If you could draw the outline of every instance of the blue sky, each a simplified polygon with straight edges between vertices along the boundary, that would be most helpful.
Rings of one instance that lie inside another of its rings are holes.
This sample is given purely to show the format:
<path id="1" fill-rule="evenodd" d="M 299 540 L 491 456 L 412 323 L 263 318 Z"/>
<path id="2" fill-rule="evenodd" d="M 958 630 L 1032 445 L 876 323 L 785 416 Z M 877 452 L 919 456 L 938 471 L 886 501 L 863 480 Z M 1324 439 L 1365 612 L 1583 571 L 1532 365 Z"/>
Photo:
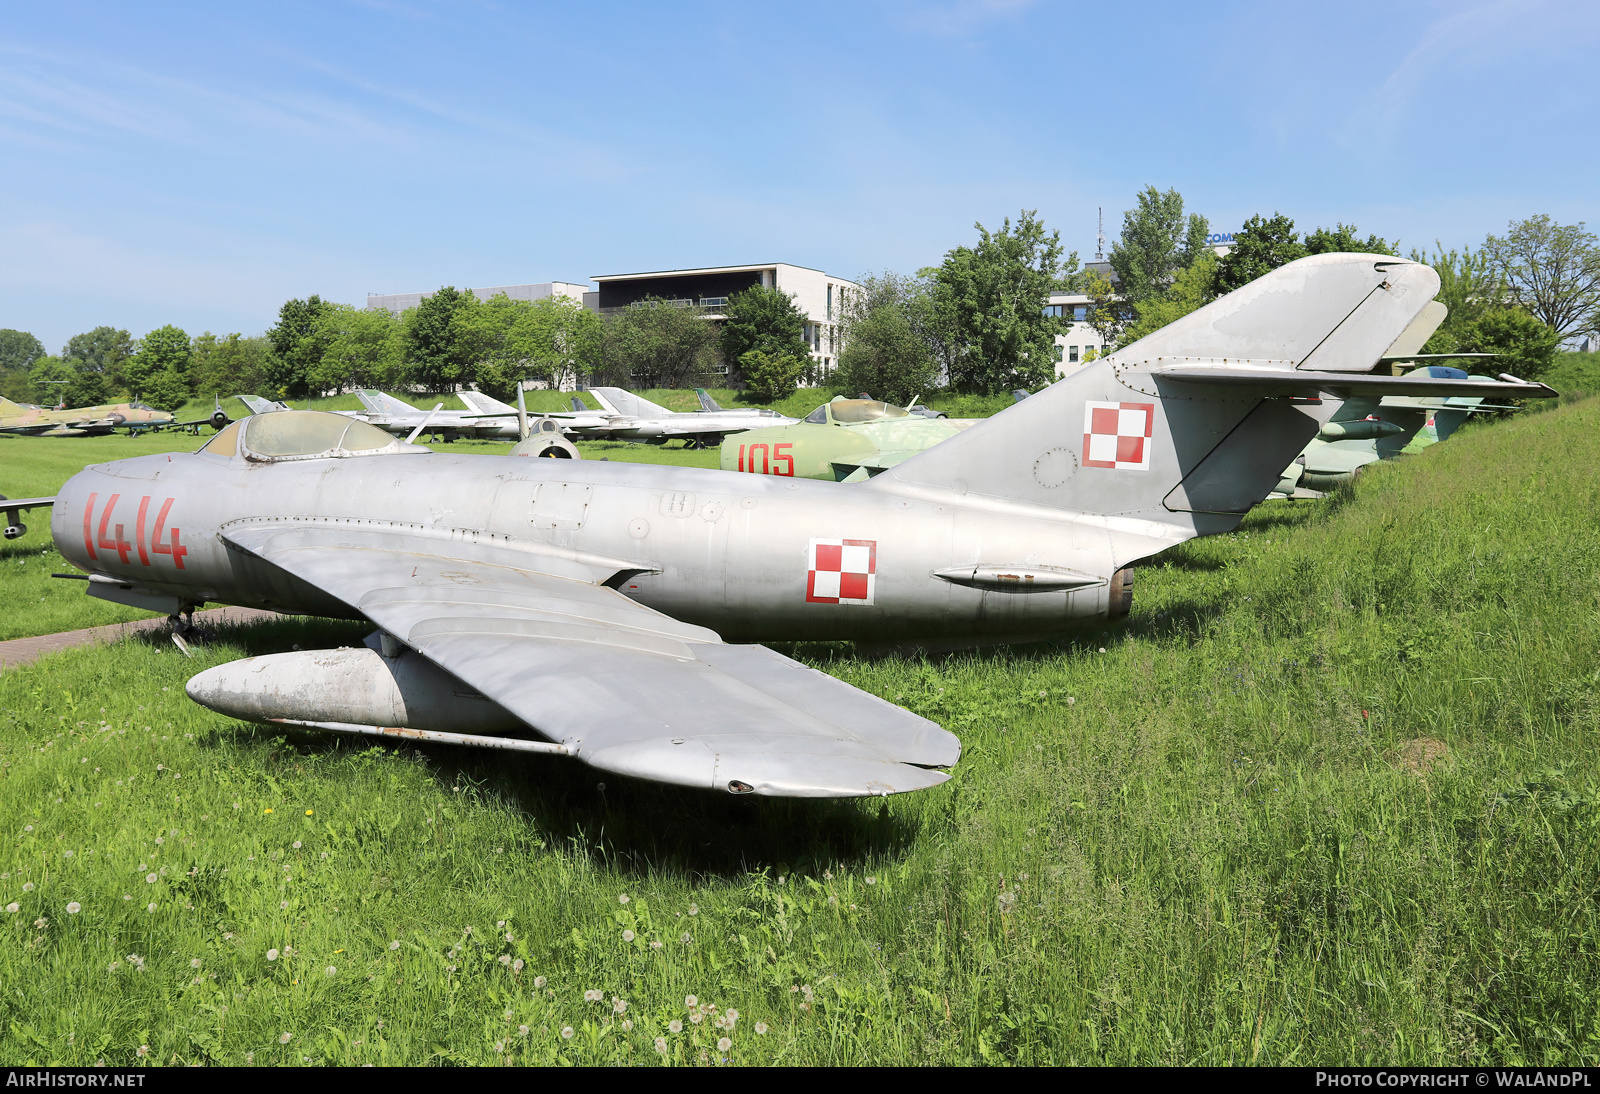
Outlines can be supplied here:
<path id="1" fill-rule="evenodd" d="M 1086 258 L 1094 249 L 1095 207 L 1104 205 L 1111 238 L 1142 186 L 1175 187 L 1220 230 L 1237 227 L 1250 213 L 1284 211 L 1304 229 L 1341 220 L 1412 245 L 1474 245 L 1512 219 L 1542 213 L 1599 227 L 1600 5 L 1589 2 L 1267 4 L 971 2 L 493 4 L 428 2 L 21 4 L 0 4 L 0 327 L 34 331 L 52 352 L 73 334 L 103 323 L 142 333 L 171 321 L 190 331 L 260 333 L 286 298 L 310 294 L 360 304 L 368 293 L 563 280 L 601 273 L 781 260 L 849 276 L 876 269 L 916 270 L 1026 207 Z"/>

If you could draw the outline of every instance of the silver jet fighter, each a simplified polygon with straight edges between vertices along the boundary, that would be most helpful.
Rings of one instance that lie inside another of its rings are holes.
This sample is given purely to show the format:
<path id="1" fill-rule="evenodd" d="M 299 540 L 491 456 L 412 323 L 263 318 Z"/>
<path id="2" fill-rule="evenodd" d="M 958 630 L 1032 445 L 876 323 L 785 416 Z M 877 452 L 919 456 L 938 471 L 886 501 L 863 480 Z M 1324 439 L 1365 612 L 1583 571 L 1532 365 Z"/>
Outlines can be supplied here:
<path id="1" fill-rule="evenodd" d="M 90 467 L 64 484 L 51 521 L 57 549 L 90 575 L 90 593 L 171 613 L 206 600 L 370 621 L 380 628 L 363 649 L 282 653 L 214 667 L 188 682 L 196 701 L 235 717 L 565 754 L 603 771 L 738 794 L 850 797 L 912 790 L 943 783 L 961 745 L 937 725 L 760 646 L 728 644 L 808 638 L 951 645 L 1036 640 L 1127 614 L 1131 564 L 1194 536 L 1228 531 L 1276 485 L 1281 469 L 1321 426 L 1319 394 L 1551 395 L 1543 385 L 1372 375 L 1371 368 L 1439 287 L 1431 268 L 1382 255 L 1319 255 L 1289 264 L 860 485 L 663 466 L 441 454 L 400 442 L 363 423 L 316 411 L 266 414 L 230 426 L 195 454 L 153 455 Z"/>
<path id="2" fill-rule="evenodd" d="M 798 419 L 783 416 L 769 409 L 706 409 L 688 412 L 674 412 L 623 389 L 611 387 L 595 387 L 586 390 L 613 418 L 607 425 L 584 430 L 584 435 L 597 439 L 627 440 L 661 444 L 673 439 L 683 439 L 689 447 L 716 446 L 729 434 L 768 427 L 797 424 Z M 702 394 L 701 403 L 703 408 L 710 396 Z"/>

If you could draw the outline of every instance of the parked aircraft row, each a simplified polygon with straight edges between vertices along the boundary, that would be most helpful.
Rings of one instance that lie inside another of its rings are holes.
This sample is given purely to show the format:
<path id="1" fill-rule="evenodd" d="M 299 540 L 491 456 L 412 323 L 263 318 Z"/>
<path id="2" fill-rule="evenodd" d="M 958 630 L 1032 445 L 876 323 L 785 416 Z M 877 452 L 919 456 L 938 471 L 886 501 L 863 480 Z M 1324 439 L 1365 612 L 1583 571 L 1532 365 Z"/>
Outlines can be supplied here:
<path id="1" fill-rule="evenodd" d="M 850 484 L 669 466 L 436 453 L 347 416 L 307 411 L 264 413 L 227 426 L 196 453 L 142 457 L 85 468 L 55 498 L 0 502 L 0 512 L 53 503 L 52 537 L 95 596 L 175 615 L 209 601 L 371 621 L 377 629 L 362 649 L 289 652 L 223 664 L 189 680 L 193 700 L 233 718 L 567 756 L 606 772 L 735 794 L 848 797 L 908 791 L 945 782 L 961 743 L 940 726 L 760 646 L 729 644 L 817 639 L 948 647 L 1041 640 L 1128 614 L 1133 564 L 1193 537 L 1228 532 L 1281 481 L 1282 469 L 1329 423 L 1337 399 L 1551 397 L 1551 389 L 1506 376 L 1486 381 L 1383 368 L 1440 287 L 1429 266 L 1379 255 L 1325 254 L 1295 261 L 984 420 L 929 446 Z M 842 430 L 851 408 L 832 403 L 822 418 Z"/>

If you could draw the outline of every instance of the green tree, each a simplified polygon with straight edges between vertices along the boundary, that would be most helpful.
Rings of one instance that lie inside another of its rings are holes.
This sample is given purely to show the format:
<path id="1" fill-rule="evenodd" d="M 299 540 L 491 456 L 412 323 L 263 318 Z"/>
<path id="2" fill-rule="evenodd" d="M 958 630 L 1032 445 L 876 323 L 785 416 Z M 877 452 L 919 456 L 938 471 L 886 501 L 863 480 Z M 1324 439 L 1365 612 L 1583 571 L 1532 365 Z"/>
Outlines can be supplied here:
<path id="1" fill-rule="evenodd" d="M 760 349 L 751 349 L 739 358 L 738 367 L 752 394 L 764 402 L 778 402 L 794 394 L 801 378 L 810 368 L 810 357 L 793 355 L 775 357 Z"/>
<path id="2" fill-rule="evenodd" d="M 1197 214 L 1184 215 L 1184 200 L 1175 188 L 1161 194 L 1154 186 L 1148 186 L 1137 197 L 1137 208 L 1125 212 L 1121 237 L 1113 245 L 1109 261 L 1117 276 L 1117 291 L 1133 306 L 1148 297 L 1165 291 L 1181 271 L 1189 267 L 1203 253 L 1210 253 L 1205 242 L 1209 227 L 1207 219 Z"/>
<path id="3" fill-rule="evenodd" d="M 397 373 L 403 354 L 399 319 L 386 309 L 365 310 L 346 304 L 332 304 L 321 312 L 315 320 L 313 340 L 321 349 L 321 356 L 311 370 L 310 381 L 316 389 L 344 391 L 376 386 L 387 381 Z"/>
<path id="4" fill-rule="evenodd" d="M 460 291 L 451 286 L 444 286 L 405 314 L 402 321 L 405 369 L 411 384 L 425 391 L 440 392 L 452 390 L 459 384 L 471 384 L 475 379 L 474 347 L 469 336 L 475 324 L 474 311 L 479 303 L 470 291 Z M 465 309 L 468 314 L 457 317 Z"/>
<path id="5" fill-rule="evenodd" d="M 703 309 L 692 306 L 685 307 L 663 299 L 647 298 L 612 316 L 606 323 L 596 377 L 621 386 L 682 388 L 696 385 L 709 375 L 717 362 L 719 338 L 713 324 L 705 319 Z"/>
<path id="6" fill-rule="evenodd" d="M 237 332 L 220 339 L 207 332 L 194 340 L 192 349 L 191 376 L 195 390 L 202 394 L 211 393 L 225 399 L 238 394 L 255 394 L 263 388 L 271 350 L 270 344 L 264 336 L 244 337 Z"/>
<path id="7" fill-rule="evenodd" d="M 95 394 L 91 402 L 76 405 L 93 405 L 107 401 L 112 392 L 129 383 L 123 373 L 124 367 L 136 351 L 136 346 L 128 331 L 106 326 L 101 326 L 70 338 L 60 356 L 78 372 L 86 374 L 79 384 L 80 393 Z"/>
<path id="8" fill-rule="evenodd" d="M 934 310 L 950 386 L 960 391 L 993 393 L 1045 384 L 1053 379 L 1057 353 L 1053 338 L 1062 325 L 1059 318 L 1044 315 L 1045 304 L 1063 274 L 1072 274 L 1078 265 L 1075 252 L 1063 264 L 1058 232 L 1046 232 L 1035 211 L 1023 210 L 1014 229 L 1007 217 L 1000 231 L 993 233 L 976 223 L 980 238 L 976 247 L 959 246 L 949 251 L 933 275 Z"/>
<path id="9" fill-rule="evenodd" d="M 1213 287 L 1218 258 L 1212 251 L 1206 251 L 1189 266 L 1178 274 L 1173 283 L 1165 292 L 1147 297 L 1134 306 L 1135 319 L 1117 334 L 1116 346 L 1128 345 L 1202 307 L 1214 298 Z"/>
<path id="10" fill-rule="evenodd" d="M 796 358 L 810 365 L 810 347 L 804 336 L 807 318 L 795 304 L 792 296 L 775 288 L 757 285 L 734 294 L 729 300 L 725 313 L 727 317 L 720 325 L 720 347 L 724 362 L 738 365 L 742 372 L 745 355 L 758 350 L 768 362 Z M 746 374 L 744 379 L 755 387 L 754 381 Z"/>
<path id="11" fill-rule="evenodd" d="M 842 343 L 837 367 L 828 380 L 834 390 L 852 392 L 866 391 L 889 402 L 902 402 L 936 389 L 939 379 L 938 340 L 933 332 L 934 314 L 932 295 L 928 280 L 886 272 L 861 278 L 859 289 L 849 291 L 841 300 L 839 329 Z"/>
<path id="12" fill-rule="evenodd" d="M 83 371 L 59 357 L 48 355 L 34 359 L 28 373 L 28 390 L 24 398 L 39 405 L 73 407 L 99 405 L 106 402 L 103 377 L 96 373 Z"/>
<path id="13" fill-rule="evenodd" d="M 1251 217 L 1236 236 L 1230 252 L 1219 260 L 1214 279 L 1214 289 L 1218 296 L 1233 291 L 1279 267 L 1306 255 L 1306 249 L 1299 239 L 1291 219 L 1276 212 L 1271 219 L 1264 219 L 1258 214 Z"/>
<path id="14" fill-rule="evenodd" d="M 456 321 L 474 356 L 477 383 L 482 390 L 503 398 L 511 395 L 519 384 L 534 379 L 557 387 L 575 380 L 580 372 L 587 373 L 595 366 L 604 325 L 598 315 L 570 297 L 554 295 L 530 302 L 510 299 L 499 293 L 476 309 L 458 311 Z"/>
<path id="15" fill-rule="evenodd" d="M 1371 233 L 1365 240 L 1359 238 L 1356 227 L 1340 222 L 1332 230 L 1320 228 L 1306 235 L 1304 242 L 1305 253 L 1309 255 L 1328 253 L 1360 253 L 1399 256 L 1398 241 L 1390 242 Z"/>
<path id="16" fill-rule="evenodd" d="M 291 299 L 281 306 L 277 324 L 265 333 L 273 354 L 267 364 L 264 379 L 269 391 L 265 393 L 274 398 L 303 398 L 312 393 L 313 375 L 321 358 L 323 347 L 317 336 L 317 318 L 334 305 L 313 294 L 305 299 Z"/>
<path id="17" fill-rule="evenodd" d="M 1541 214 L 1519 222 L 1511 222 L 1505 237 L 1488 236 L 1483 249 L 1484 256 L 1505 284 L 1511 300 L 1566 337 L 1600 329 L 1600 241 L 1580 223 L 1566 227 Z"/>
<path id="18" fill-rule="evenodd" d="M 1137 318 L 1136 310 L 1129 302 L 1118 294 L 1111 281 L 1095 270 L 1087 270 L 1076 280 L 1079 291 L 1090 298 L 1087 321 L 1100 337 L 1103 345 L 1113 349 L 1123 343 L 1125 332 Z"/>
<path id="19" fill-rule="evenodd" d="M 29 371 L 34 361 L 45 356 L 45 348 L 31 333 L 8 329 L 0 329 L 0 395 L 13 400 L 29 401 L 32 396 Z"/>
<path id="20" fill-rule="evenodd" d="M 191 355 L 191 344 L 188 334 L 174 325 L 169 324 L 147 334 L 140 340 L 138 352 L 123 364 L 123 376 L 134 396 L 160 409 L 175 409 L 187 401 L 191 393 L 188 374 Z"/>

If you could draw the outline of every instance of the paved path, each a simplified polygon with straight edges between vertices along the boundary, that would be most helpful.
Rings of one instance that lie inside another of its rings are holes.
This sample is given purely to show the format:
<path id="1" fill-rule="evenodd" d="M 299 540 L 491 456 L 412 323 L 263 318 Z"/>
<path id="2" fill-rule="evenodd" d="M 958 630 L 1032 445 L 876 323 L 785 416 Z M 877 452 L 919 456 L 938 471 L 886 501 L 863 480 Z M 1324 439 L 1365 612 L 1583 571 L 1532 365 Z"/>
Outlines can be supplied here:
<path id="1" fill-rule="evenodd" d="M 115 643 L 135 633 L 167 627 L 167 618 L 159 617 L 34 637 L 0 641 L 0 669 L 28 664 L 44 655 L 76 646 L 95 643 Z M 278 617 L 278 613 L 239 607 L 224 607 L 196 612 L 193 618 L 197 624 L 236 624 L 261 619 Z"/>

